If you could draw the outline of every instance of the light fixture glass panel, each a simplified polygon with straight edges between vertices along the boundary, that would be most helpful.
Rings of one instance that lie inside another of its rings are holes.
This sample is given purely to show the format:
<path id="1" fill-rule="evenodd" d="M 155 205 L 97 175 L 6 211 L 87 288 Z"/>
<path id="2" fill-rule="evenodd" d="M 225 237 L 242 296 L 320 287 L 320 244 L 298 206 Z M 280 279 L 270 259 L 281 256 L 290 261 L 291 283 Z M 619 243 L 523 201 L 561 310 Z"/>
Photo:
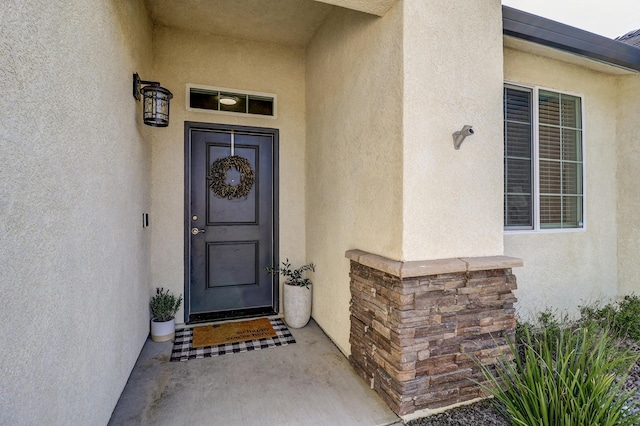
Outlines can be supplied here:
<path id="1" fill-rule="evenodd" d="M 159 86 L 147 86 L 141 89 L 141 92 L 143 96 L 143 119 L 145 124 L 156 127 L 166 127 L 169 123 L 169 107 L 172 96 L 171 92 Z"/>

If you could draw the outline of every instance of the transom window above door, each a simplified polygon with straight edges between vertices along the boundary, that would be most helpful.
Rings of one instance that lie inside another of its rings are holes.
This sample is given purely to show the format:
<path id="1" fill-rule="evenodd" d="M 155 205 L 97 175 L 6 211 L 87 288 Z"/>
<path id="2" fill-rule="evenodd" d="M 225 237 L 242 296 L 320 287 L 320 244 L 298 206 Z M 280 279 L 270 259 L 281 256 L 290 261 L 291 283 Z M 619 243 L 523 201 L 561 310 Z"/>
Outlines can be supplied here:
<path id="1" fill-rule="evenodd" d="M 265 118 L 277 118 L 277 98 L 276 94 L 243 91 L 243 90 L 223 88 L 191 84 L 187 84 L 186 101 L 186 107 L 187 111 L 206 112 L 220 114 L 238 115 L 239 114 Z"/>
<path id="2" fill-rule="evenodd" d="M 584 189 L 582 97 L 536 88 L 528 88 L 509 84 L 504 86 L 504 226 L 506 231 L 577 229 L 584 228 Z"/>

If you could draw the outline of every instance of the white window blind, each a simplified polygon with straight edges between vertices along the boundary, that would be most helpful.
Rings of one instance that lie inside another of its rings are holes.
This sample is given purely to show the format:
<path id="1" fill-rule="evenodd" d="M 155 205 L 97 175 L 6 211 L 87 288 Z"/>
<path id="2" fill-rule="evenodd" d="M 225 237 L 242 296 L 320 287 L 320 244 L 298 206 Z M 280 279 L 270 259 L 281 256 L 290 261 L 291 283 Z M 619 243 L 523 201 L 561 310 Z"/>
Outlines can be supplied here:
<path id="1" fill-rule="evenodd" d="M 504 166 L 505 172 L 504 219 L 505 228 L 509 230 L 526 229 L 552 229 L 581 228 L 583 224 L 583 197 L 582 122 L 582 106 L 580 97 L 549 91 L 507 86 L 504 90 L 504 137 L 505 149 Z"/>
<path id="2" fill-rule="evenodd" d="M 504 88 L 504 115 L 505 119 L 504 128 L 505 151 L 504 170 L 505 187 L 504 210 L 504 222 L 506 227 L 522 229 L 531 229 L 533 225 L 533 206 L 532 197 L 533 193 L 532 156 L 532 124 L 531 91 L 508 88 Z"/>

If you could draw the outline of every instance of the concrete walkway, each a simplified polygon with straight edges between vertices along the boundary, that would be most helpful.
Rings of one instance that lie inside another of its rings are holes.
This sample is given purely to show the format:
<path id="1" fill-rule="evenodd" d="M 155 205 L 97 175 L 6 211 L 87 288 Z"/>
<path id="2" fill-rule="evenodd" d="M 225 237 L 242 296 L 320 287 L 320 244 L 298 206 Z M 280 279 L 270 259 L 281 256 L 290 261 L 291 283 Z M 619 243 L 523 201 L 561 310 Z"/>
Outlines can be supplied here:
<path id="1" fill-rule="evenodd" d="M 110 425 L 340 425 L 402 425 L 401 421 L 353 370 L 346 358 L 312 320 L 304 329 L 291 330 L 297 343 L 286 346 L 181 362 L 169 362 L 172 344 L 147 341 L 111 418 Z"/>

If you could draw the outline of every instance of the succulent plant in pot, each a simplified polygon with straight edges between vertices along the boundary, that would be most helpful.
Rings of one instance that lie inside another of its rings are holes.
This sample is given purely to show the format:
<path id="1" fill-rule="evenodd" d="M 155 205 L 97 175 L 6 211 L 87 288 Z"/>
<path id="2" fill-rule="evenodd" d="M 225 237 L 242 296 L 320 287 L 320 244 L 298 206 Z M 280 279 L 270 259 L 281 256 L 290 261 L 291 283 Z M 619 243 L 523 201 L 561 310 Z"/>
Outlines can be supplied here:
<path id="1" fill-rule="evenodd" d="M 311 263 L 303 265 L 297 268 L 293 268 L 287 257 L 286 261 L 282 262 L 280 267 L 267 267 L 266 269 L 270 274 L 275 275 L 279 274 L 285 277 L 283 301 L 284 301 L 284 318 L 287 325 L 292 328 L 303 328 L 308 322 L 311 315 L 312 291 L 312 281 L 304 275 L 308 271 L 315 272 L 315 265 Z"/>
<path id="2" fill-rule="evenodd" d="M 150 306 L 152 314 L 151 327 L 151 336 L 153 341 L 162 342 L 170 340 L 175 337 L 175 316 L 181 305 L 182 301 L 182 295 L 177 296 L 170 294 L 169 290 L 166 291 L 162 288 L 156 288 L 156 293 L 152 298 L 150 302 Z"/>

